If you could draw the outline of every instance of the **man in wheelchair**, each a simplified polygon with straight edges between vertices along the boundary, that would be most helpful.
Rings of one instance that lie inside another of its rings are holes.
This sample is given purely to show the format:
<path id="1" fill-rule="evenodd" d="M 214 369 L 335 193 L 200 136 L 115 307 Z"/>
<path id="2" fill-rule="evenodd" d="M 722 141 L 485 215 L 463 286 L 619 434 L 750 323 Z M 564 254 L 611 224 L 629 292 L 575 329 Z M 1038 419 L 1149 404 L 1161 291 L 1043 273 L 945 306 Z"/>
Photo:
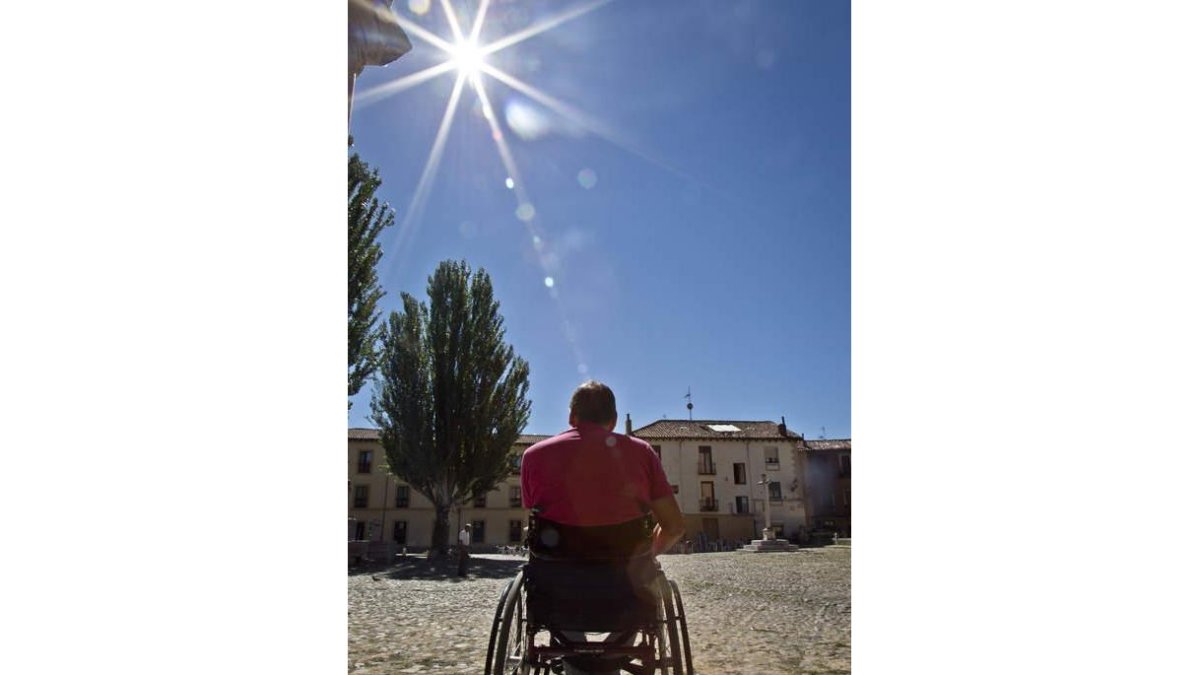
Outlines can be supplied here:
<path id="1" fill-rule="evenodd" d="M 648 659 L 633 644 L 639 633 L 656 630 L 660 643 L 665 592 L 669 614 L 672 592 L 654 557 L 669 548 L 684 534 L 683 518 L 657 455 L 646 441 L 613 432 L 618 420 L 613 390 L 600 382 L 588 381 L 575 390 L 570 402 L 569 430 L 526 449 L 521 464 L 522 499 L 531 516 L 527 543 L 531 557 L 522 574 L 527 604 L 526 629 L 549 631 L 551 648 L 560 648 L 564 673 L 615 673 L 619 669 L 649 672 Z M 588 640 L 587 633 L 608 633 L 602 642 Z M 639 653 L 641 666 L 634 665 Z"/>

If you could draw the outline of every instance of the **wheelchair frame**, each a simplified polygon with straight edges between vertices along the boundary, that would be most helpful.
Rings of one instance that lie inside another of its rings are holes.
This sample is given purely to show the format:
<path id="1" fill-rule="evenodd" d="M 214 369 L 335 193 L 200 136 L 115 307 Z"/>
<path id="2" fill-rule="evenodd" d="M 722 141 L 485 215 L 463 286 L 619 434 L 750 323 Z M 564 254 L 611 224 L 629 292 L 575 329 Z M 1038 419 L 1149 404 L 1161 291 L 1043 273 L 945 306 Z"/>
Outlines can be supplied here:
<path id="1" fill-rule="evenodd" d="M 678 586 L 658 570 L 654 584 L 656 595 L 656 620 L 652 623 L 632 627 L 635 636 L 632 644 L 625 645 L 601 642 L 566 640 L 558 633 L 551 640 L 548 634 L 556 632 L 554 626 L 532 626 L 528 620 L 526 609 L 525 567 L 506 585 L 499 598 L 492 625 L 485 669 L 486 675 L 547 675 L 560 672 L 563 657 L 582 656 L 623 657 L 621 670 L 641 675 L 656 673 L 675 675 L 694 675 L 687 625 Z M 549 644 L 537 644 L 539 636 L 544 636 Z"/>

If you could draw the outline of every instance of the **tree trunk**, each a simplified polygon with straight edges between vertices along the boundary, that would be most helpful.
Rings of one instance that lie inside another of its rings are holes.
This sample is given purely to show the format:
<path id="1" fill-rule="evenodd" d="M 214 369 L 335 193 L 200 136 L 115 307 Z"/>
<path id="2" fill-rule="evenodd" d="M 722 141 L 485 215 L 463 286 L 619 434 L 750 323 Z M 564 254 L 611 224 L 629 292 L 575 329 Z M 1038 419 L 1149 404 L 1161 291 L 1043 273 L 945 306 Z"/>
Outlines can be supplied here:
<path id="1" fill-rule="evenodd" d="M 447 542 L 449 538 L 449 506 L 435 503 L 434 505 L 435 515 L 435 520 L 432 533 L 432 538 L 429 551 L 430 557 L 438 557 L 447 555 Z"/>

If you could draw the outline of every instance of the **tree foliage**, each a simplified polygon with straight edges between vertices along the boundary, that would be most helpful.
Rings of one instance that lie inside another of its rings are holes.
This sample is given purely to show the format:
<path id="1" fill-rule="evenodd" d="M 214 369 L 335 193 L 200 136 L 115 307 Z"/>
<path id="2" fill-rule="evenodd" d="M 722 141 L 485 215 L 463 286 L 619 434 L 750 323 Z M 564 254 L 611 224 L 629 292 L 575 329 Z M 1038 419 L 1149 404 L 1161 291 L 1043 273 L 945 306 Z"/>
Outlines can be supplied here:
<path id="1" fill-rule="evenodd" d="M 510 472 L 512 448 L 529 418 L 528 365 L 504 340 L 503 322 L 488 274 L 480 268 L 473 276 L 466 262 L 444 261 L 428 281 L 428 307 L 406 293 L 402 294 L 403 312 L 392 312 L 383 330 L 379 371 L 381 386 L 372 399 L 372 410 L 392 472 L 434 503 L 435 519 L 431 551 L 445 553 L 450 507 L 493 489 Z"/>
<path id="2" fill-rule="evenodd" d="M 395 212 L 374 196 L 381 183 L 377 171 L 373 171 L 355 154 L 349 160 L 348 228 L 348 396 L 354 396 L 375 370 L 377 361 L 376 346 L 379 335 L 377 324 L 379 316 L 378 303 L 385 293 L 379 285 L 376 266 L 383 253 L 377 238 L 384 228 L 393 225 Z"/>

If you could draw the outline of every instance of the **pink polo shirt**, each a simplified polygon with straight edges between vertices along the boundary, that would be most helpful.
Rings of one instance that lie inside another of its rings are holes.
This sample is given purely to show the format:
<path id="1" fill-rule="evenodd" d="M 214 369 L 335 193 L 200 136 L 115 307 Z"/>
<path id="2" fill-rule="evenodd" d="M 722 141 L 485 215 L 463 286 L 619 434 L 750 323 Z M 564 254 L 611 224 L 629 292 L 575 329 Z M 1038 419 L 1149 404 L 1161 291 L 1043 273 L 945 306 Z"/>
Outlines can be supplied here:
<path id="1" fill-rule="evenodd" d="M 596 424 L 581 422 L 579 426 L 533 445 L 524 452 L 521 465 L 522 500 L 525 508 L 542 507 L 542 517 L 565 525 L 590 526 L 618 524 L 638 518 L 649 512 L 650 501 L 673 494 L 660 461 L 649 444 L 642 440 L 611 432 Z"/>

